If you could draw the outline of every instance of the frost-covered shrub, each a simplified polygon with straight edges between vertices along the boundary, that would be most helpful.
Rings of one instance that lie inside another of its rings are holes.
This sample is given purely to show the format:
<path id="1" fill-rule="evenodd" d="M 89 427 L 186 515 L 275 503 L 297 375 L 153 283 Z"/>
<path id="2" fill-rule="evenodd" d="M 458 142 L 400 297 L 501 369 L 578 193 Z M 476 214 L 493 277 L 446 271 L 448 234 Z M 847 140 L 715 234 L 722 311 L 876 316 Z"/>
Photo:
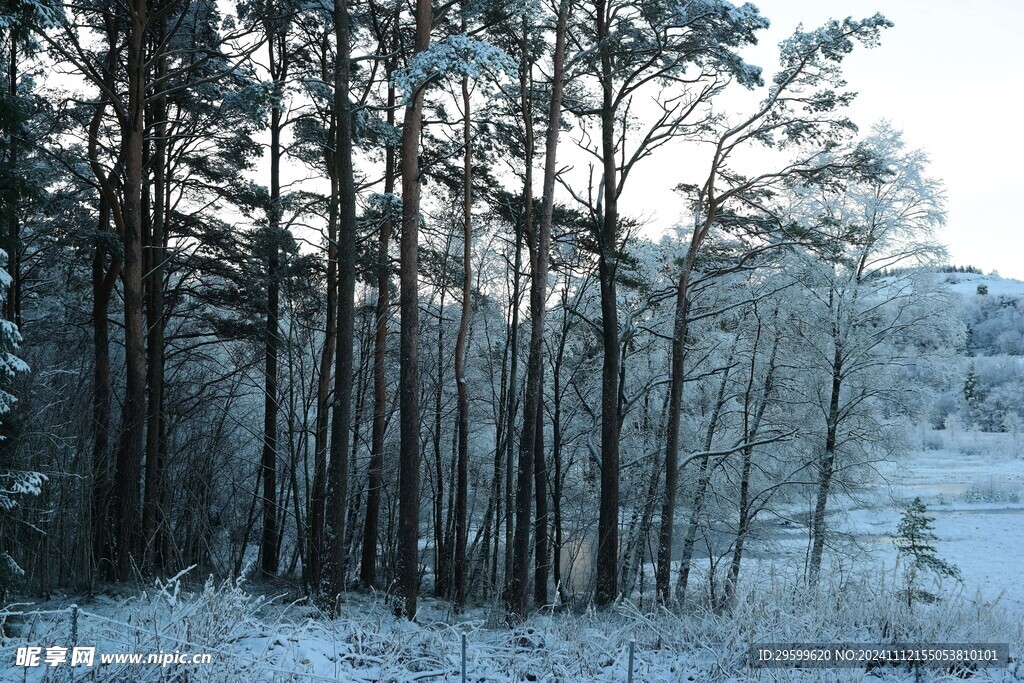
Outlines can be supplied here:
<path id="1" fill-rule="evenodd" d="M 1020 492 L 1015 490 L 995 487 L 994 482 L 990 482 L 987 486 L 974 485 L 962 494 L 961 498 L 964 502 L 971 503 L 1019 503 L 1021 500 Z"/>
<path id="2" fill-rule="evenodd" d="M 943 449 L 944 446 L 944 442 L 941 434 L 934 430 L 930 430 L 922 435 L 921 442 L 923 450 L 936 451 Z"/>
<path id="3" fill-rule="evenodd" d="M 1011 355 L 994 355 L 974 358 L 967 373 L 962 394 L 961 414 L 963 425 L 978 431 L 995 432 L 1008 432 L 1024 418 L 1024 409 L 1019 398 L 1024 394 L 1024 357 Z"/>

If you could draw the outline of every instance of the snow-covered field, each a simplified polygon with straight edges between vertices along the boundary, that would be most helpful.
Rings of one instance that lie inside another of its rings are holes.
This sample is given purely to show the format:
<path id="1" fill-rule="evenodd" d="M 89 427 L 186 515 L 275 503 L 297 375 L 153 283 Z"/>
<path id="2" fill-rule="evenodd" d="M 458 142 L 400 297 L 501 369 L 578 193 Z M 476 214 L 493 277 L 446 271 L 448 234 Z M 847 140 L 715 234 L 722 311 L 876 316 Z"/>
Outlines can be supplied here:
<path id="1" fill-rule="evenodd" d="M 478 609 L 456 618 L 446 603 L 424 599 L 416 625 L 392 617 L 386 595 L 352 595 L 334 618 L 309 603 L 252 594 L 244 583 L 170 581 L 134 595 L 65 596 L 43 603 L 8 606 L 11 612 L 57 611 L 9 617 L 1 654 L 9 661 L 18 644 L 68 644 L 71 637 L 70 603 L 80 604 L 76 642 L 95 646 L 98 652 L 210 652 L 214 663 L 205 666 L 116 664 L 79 670 L 79 680 L 300 681 L 460 681 L 462 636 L 466 635 L 466 672 L 468 681 L 627 681 L 629 643 L 634 643 L 634 680 L 655 682 L 764 680 L 885 681 L 916 680 L 909 671 L 868 672 L 860 669 L 778 670 L 749 668 L 746 655 L 752 642 L 887 641 L 896 633 L 903 642 L 1010 642 L 1012 658 L 1021 653 L 1024 595 L 1021 532 L 1024 528 L 1024 458 L 1019 457 L 1018 435 L 925 432 L 921 447 L 882 475 L 899 475 L 899 485 L 880 486 L 835 515 L 837 534 L 864 551 L 855 563 L 837 551 L 826 583 L 818 594 L 806 595 L 785 551 L 774 559 L 752 559 L 740 600 L 732 612 L 718 613 L 694 603 L 683 615 L 647 609 L 626 601 L 609 611 L 543 613 L 510 630 L 496 609 Z M 936 518 L 938 554 L 961 567 L 964 583 L 944 586 L 945 600 L 908 609 L 896 596 L 901 582 L 892 541 L 902 503 L 921 495 Z M 68 680 L 71 668 L 0 668 L 1 680 Z M 972 680 L 1024 680 L 1024 672 L 1015 662 L 1009 669 L 976 671 Z M 798 552 L 799 529 L 780 544 Z M 959 680 L 932 669 L 921 680 Z"/>
<path id="2" fill-rule="evenodd" d="M 650 682 L 776 680 L 823 681 L 916 681 L 910 672 L 852 669 L 795 671 L 750 668 L 746 656 L 751 642 L 826 641 L 885 642 L 885 634 L 896 630 L 913 639 L 946 642 L 969 640 L 979 642 L 1010 641 L 1015 654 L 1021 641 L 1020 627 L 1002 611 L 978 607 L 956 595 L 936 606 L 920 607 L 915 619 L 891 596 L 892 582 L 880 575 L 866 576 L 843 587 L 832 584 L 816 596 L 803 595 L 786 581 L 743 597 L 733 612 L 723 615 L 697 608 L 683 615 L 641 612 L 628 602 L 602 613 L 536 615 L 514 630 L 502 625 L 498 615 L 476 610 L 454 621 L 445 604 L 425 599 L 417 625 L 392 617 L 382 600 L 366 595 L 346 602 L 333 620 L 312 606 L 258 598 L 231 584 L 213 585 L 189 595 L 172 586 L 121 602 L 106 596 L 81 607 L 76 642 L 94 644 L 99 652 L 205 652 L 213 654 L 213 663 L 206 666 L 111 665 L 80 671 L 79 680 L 153 681 L 160 680 L 217 681 L 459 681 L 462 667 L 461 642 L 465 633 L 467 681 L 626 681 L 630 643 L 634 644 L 633 680 Z M 18 635 L 4 641 L 4 655 L 20 641 L 48 644 L 70 642 L 70 619 L 65 611 L 14 623 Z M 41 667 L 0 672 L 1 680 L 68 680 L 69 667 L 61 669 Z M 1024 671 L 1015 663 L 1008 669 L 979 670 L 972 679 L 983 681 L 1024 681 Z M 926 671 L 921 680 L 957 680 L 940 671 Z"/>
<path id="3" fill-rule="evenodd" d="M 856 506 L 844 515 L 847 529 L 862 536 L 881 562 L 895 563 L 895 555 L 891 537 L 898 524 L 901 506 L 917 495 L 922 498 L 935 520 L 936 546 L 939 556 L 959 566 L 963 579 L 962 590 L 971 597 L 999 603 L 1018 617 L 1024 617 L 1024 434 L 930 431 L 922 435 L 923 448 L 884 469 L 881 473 L 892 483 L 879 489 L 872 505 Z"/>

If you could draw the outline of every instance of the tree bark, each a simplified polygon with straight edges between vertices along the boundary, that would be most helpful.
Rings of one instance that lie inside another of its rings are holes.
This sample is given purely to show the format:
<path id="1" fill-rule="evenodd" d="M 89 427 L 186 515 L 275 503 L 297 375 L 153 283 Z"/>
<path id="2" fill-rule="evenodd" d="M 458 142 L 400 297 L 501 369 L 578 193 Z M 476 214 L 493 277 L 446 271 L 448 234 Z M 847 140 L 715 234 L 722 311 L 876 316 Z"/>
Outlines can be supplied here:
<path id="1" fill-rule="evenodd" d="M 403 217 L 400 250 L 400 409 L 399 525 L 398 558 L 396 573 L 399 610 L 406 618 L 413 619 L 417 612 L 420 485 L 420 453 L 419 442 L 420 420 L 418 351 L 419 337 L 418 291 L 419 202 L 420 197 L 419 140 L 422 127 L 423 86 L 413 92 L 407 104 L 403 123 L 401 165 L 403 197 Z M 416 28 L 414 53 L 418 54 L 429 48 L 433 8 L 430 0 L 416 0 Z"/>
<path id="2" fill-rule="evenodd" d="M 525 132 L 524 154 L 525 160 L 525 175 L 523 193 L 523 231 L 527 239 L 532 274 L 531 287 L 531 334 L 523 408 L 523 428 L 520 434 L 515 502 L 515 524 L 512 547 L 512 565 L 506 580 L 506 609 L 510 620 L 521 620 L 526 614 L 529 562 L 529 542 L 532 525 L 531 519 L 533 488 L 533 450 L 535 446 L 535 437 L 539 376 L 539 353 L 535 352 L 537 319 L 543 324 L 543 299 L 538 309 L 536 297 L 539 267 L 537 237 L 534 233 L 533 206 L 533 167 L 534 139 L 530 72 L 532 61 L 529 56 L 528 37 L 529 27 L 524 17 L 521 45 L 520 76 L 521 105 Z"/>
<path id="3" fill-rule="evenodd" d="M 108 250 L 101 239 L 94 248 L 94 256 L 92 265 L 94 378 L 93 393 L 92 496 L 92 547 L 94 562 L 99 563 L 104 558 L 109 558 L 110 491 L 112 470 L 110 443 L 112 384 L 109 345 L 109 304 L 121 267 L 121 258 L 111 253 L 109 265 L 105 265 Z M 99 231 L 102 235 L 110 230 L 110 207 L 105 197 L 101 196 L 99 208 Z"/>
<path id="4" fill-rule="evenodd" d="M 434 384 L 434 402 L 432 444 L 434 459 L 434 476 L 432 498 L 433 515 L 435 595 L 444 598 L 449 596 L 449 589 L 451 582 L 451 567 L 450 548 L 446 544 L 444 511 L 445 507 L 445 476 L 441 442 L 442 438 L 442 414 L 445 365 L 442 361 L 444 354 L 444 310 L 448 287 L 448 265 L 451 236 L 445 242 L 444 254 L 440 264 L 440 286 L 437 321 L 436 354 L 438 359 L 436 380 Z"/>
<path id="5" fill-rule="evenodd" d="M 268 229 L 266 237 L 267 259 L 267 308 L 265 324 L 264 357 L 265 374 L 264 381 L 264 430 L 261 463 L 263 491 L 261 500 L 262 510 L 262 531 L 259 554 L 261 571 L 268 575 L 276 575 L 279 564 L 279 527 L 277 499 L 278 403 L 278 378 L 280 267 L 281 211 L 280 162 L 283 154 L 281 140 L 283 121 L 282 103 L 278 99 L 270 110 L 270 193 L 268 210 Z M 268 36 L 269 66 L 275 89 L 280 95 L 287 70 L 286 55 L 275 50 L 280 41 L 276 34 Z"/>
<path id="6" fill-rule="evenodd" d="M 352 153 L 352 111 L 350 99 L 350 38 L 348 0 L 334 0 L 334 15 L 336 47 L 334 107 L 337 118 L 335 161 L 338 176 L 339 236 L 338 254 L 339 264 L 337 332 L 336 343 L 337 348 L 330 461 L 328 481 L 327 530 L 330 552 L 330 588 L 333 596 L 343 591 L 346 571 L 346 541 L 345 529 L 347 505 L 348 471 L 347 462 L 352 417 L 351 404 L 353 365 L 356 266 L 355 257 L 357 231 Z"/>
<path id="7" fill-rule="evenodd" d="M 145 547 L 144 568 L 147 572 L 160 571 L 169 558 L 163 556 L 163 540 L 167 532 L 162 503 L 165 459 L 163 412 L 164 380 L 164 323 L 163 286 L 165 263 L 166 188 L 167 115 L 165 98 L 157 94 L 150 104 L 153 152 L 150 161 L 153 182 L 147 190 L 152 202 L 148 217 L 145 239 L 145 269 L 147 338 L 147 405 L 146 454 L 143 529 Z M 164 58 L 157 56 L 155 78 L 160 79 L 166 71 Z M 162 25 L 156 39 L 159 44 L 163 39 Z"/>
<path id="8" fill-rule="evenodd" d="M 105 578 L 117 578 L 117 556 L 116 541 L 112 536 L 115 529 L 113 510 L 116 500 L 113 488 L 116 463 L 110 444 L 112 384 L 109 349 L 109 304 L 122 268 L 123 259 L 116 249 L 110 249 L 102 236 L 96 242 L 92 267 L 94 341 L 93 434 L 93 486 L 92 495 L 93 555 L 97 567 Z M 108 173 L 99 163 L 100 129 L 105 112 L 111 101 L 103 96 L 94 111 L 88 132 L 88 152 L 91 168 L 99 186 L 98 235 L 108 233 L 113 222 L 118 237 L 123 234 L 124 217 Z M 117 49 L 116 21 L 113 12 L 103 15 L 107 42 L 107 53 L 103 81 L 107 91 L 112 90 L 119 53 Z M 110 265 L 104 266 L 109 251 Z"/>
<path id="9" fill-rule="evenodd" d="M 325 561 L 325 527 L 327 492 L 327 467 L 330 415 L 329 397 L 331 388 L 333 363 L 336 352 L 338 265 L 337 237 L 338 233 L 338 182 L 337 169 L 334 160 L 334 150 L 337 144 L 337 117 L 332 110 L 332 119 L 328 137 L 328 148 L 325 152 L 325 160 L 331 186 L 328 223 L 326 289 L 326 314 L 324 342 L 321 354 L 318 377 L 314 447 L 314 473 L 309 516 L 309 561 L 307 585 L 315 593 L 323 589 L 323 572 Z"/>
<path id="10" fill-rule="evenodd" d="M 603 168 L 602 176 L 604 204 L 597 232 L 599 251 L 598 269 L 601 295 L 601 333 L 603 350 L 601 404 L 601 440 L 600 492 L 595 601 L 597 605 L 607 605 L 614 601 L 618 594 L 619 434 L 619 389 L 620 355 L 616 283 L 618 260 L 617 247 L 618 233 L 617 180 L 615 126 L 616 122 L 613 98 L 613 48 L 609 41 L 608 8 L 605 0 L 596 2 L 597 34 L 600 56 L 602 98 L 601 111 L 601 152 Z"/>
<path id="11" fill-rule="evenodd" d="M 663 604 L 670 604 L 672 597 L 670 586 L 671 574 L 672 544 L 678 488 L 679 456 L 679 433 L 683 391 L 685 380 L 686 340 L 689 311 L 689 286 L 699 252 L 707 235 L 717 216 L 718 204 L 709 192 L 706 215 L 696 224 L 677 283 L 674 322 L 671 350 L 669 395 L 669 406 L 665 440 L 665 484 L 656 568 L 656 593 Z"/>
<path id="12" fill-rule="evenodd" d="M 375 309 L 374 368 L 374 406 L 365 519 L 360 575 L 361 583 L 366 587 L 375 586 L 380 502 L 381 498 L 384 442 L 387 419 L 387 392 L 385 368 L 386 354 L 387 325 L 389 317 L 390 284 L 389 247 L 393 225 L 390 212 L 381 225 L 378 241 L 377 268 L 377 297 Z M 395 150 L 389 146 L 386 150 L 386 163 L 384 183 L 384 194 L 391 198 L 395 189 Z M 388 100 L 387 121 L 389 126 L 394 126 L 396 93 L 389 77 L 395 67 L 394 59 L 388 62 Z"/>
<path id="13" fill-rule="evenodd" d="M 462 310 L 455 352 L 455 374 L 458 397 L 458 450 L 455 510 L 454 585 L 454 605 L 456 612 L 462 612 L 466 602 L 466 551 L 468 531 L 468 454 L 469 404 L 468 389 L 465 376 L 466 352 L 472 309 L 472 212 L 473 196 L 472 187 L 471 108 L 468 79 L 464 75 L 461 85 L 464 115 L 463 130 L 464 157 L 463 162 L 463 209 L 464 217 Z M 462 28 L 465 33 L 465 17 Z"/>
<path id="14" fill-rule="evenodd" d="M 126 371 L 126 387 L 119 444 L 115 466 L 113 519 L 116 579 L 124 580 L 130 576 L 141 545 L 141 529 L 140 478 L 146 418 L 146 375 L 142 246 L 142 212 L 143 157 L 145 138 L 146 73 L 144 47 L 144 35 L 147 23 L 147 0 L 132 0 L 129 5 L 129 30 L 127 56 L 128 105 L 121 123 L 123 144 L 122 219 L 123 264 L 121 271 L 124 305 L 124 328 Z"/>
<path id="15" fill-rule="evenodd" d="M 656 593 L 661 602 L 667 605 L 671 603 L 671 565 L 679 466 L 678 460 L 680 423 L 684 377 L 684 361 L 688 308 L 688 284 L 695 252 L 691 245 L 677 288 L 676 308 L 672 342 L 669 394 L 669 407 L 666 431 L 665 462 L 665 482 L 656 568 Z"/>
<path id="16" fill-rule="evenodd" d="M 508 339 L 509 367 L 505 401 L 505 433 L 503 442 L 505 474 L 504 489 L 504 516 L 505 536 L 503 566 L 505 581 L 512 575 L 512 559 L 514 544 L 515 468 L 516 464 L 515 453 L 516 419 L 519 401 L 518 373 L 519 355 L 519 312 L 521 300 L 522 242 L 524 234 L 523 226 L 517 224 L 515 229 L 512 283 L 511 310 Z M 495 540 L 497 550 L 497 536 Z"/>
<path id="17" fill-rule="evenodd" d="M 19 213 L 16 207 L 8 207 L 8 224 L 3 247 L 7 253 L 7 270 L 11 278 L 5 303 L 5 317 L 20 328 L 22 323 L 21 318 L 21 276 L 19 232 L 20 228 Z M 9 71 L 8 93 L 11 103 L 16 102 L 18 97 L 18 43 L 20 37 L 17 30 L 11 30 L 7 38 L 9 45 Z M 17 172 L 19 161 L 19 138 L 16 130 L 12 130 L 9 139 L 7 163 L 10 171 Z"/>
<path id="18" fill-rule="evenodd" d="M 543 401 L 538 399 L 537 406 L 534 453 L 534 470 L 536 513 L 534 529 L 534 559 L 535 563 L 534 586 L 534 601 L 537 608 L 549 604 L 548 579 L 551 562 L 549 552 L 547 490 L 547 469 L 544 450 Z M 540 379 L 541 387 L 539 395 L 543 396 L 543 375 Z"/>
<path id="19" fill-rule="evenodd" d="M 562 444 L 562 428 L 561 424 L 563 391 L 562 386 L 562 371 L 569 334 L 571 329 L 569 313 L 568 286 L 570 275 L 566 274 L 566 286 L 561 288 L 561 298 L 562 320 L 559 338 L 552 369 L 553 380 L 552 411 L 552 462 L 553 470 L 551 483 L 552 499 L 553 582 L 560 595 L 564 592 L 562 585 L 561 556 L 563 545 L 562 498 L 563 479 Z"/>
<path id="20" fill-rule="evenodd" d="M 814 588 L 818 583 L 826 535 L 826 525 L 827 502 L 830 491 L 835 464 L 840 407 L 840 399 L 843 377 L 843 352 L 838 323 L 832 329 L 834 348 L 829 409 L 826 428 L 826 438 L 823 452 L 818 461 L 818 490 L 812 518 L 812 544 L 808 575 L 809 584 Z"/>

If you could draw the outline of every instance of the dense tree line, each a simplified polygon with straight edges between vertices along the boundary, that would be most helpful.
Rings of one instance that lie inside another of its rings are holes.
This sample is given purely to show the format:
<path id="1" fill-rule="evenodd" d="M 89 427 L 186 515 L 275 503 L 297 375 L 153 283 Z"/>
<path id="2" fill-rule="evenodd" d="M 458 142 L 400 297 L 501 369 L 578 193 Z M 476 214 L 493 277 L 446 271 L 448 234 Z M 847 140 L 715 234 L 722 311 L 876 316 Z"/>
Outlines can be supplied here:
<path id="1" fill-rule="evenodd" d="M 699 558 L 708 558 L 704 594 L 727 606 L 766 521 L 803 509 L 809 533 L 806 577 L 812 585 L 827 565 L 829 503 L 870 476 L 872 461 L 890 456 L 942 373 L 927 370 L 959 340 L 944 294 L 926 268 L 943 260 L 932 234 L 943 221 L 941 186 L 927 173 L 927 159 L 884 124 L 862 134 L 843 112 L 851 100 L 840 67 L 856 46 L 873 46 L 890 23 L 880 15 L 798 30 L 779 46 L 779 69 L 767 78 L 741 54 L 769 24 L 754 6 L 718 1 L 610 0 L 543 3 L 246 0 L 233 7 L 207 0 L 3 1 L 0 10 L 4 61 L 2 219 L 8 273 L 4 339 L 22 334 L 31 372 L 4 373 L 5 437 L 0 468 L 46 475 L 0 506 L 1 549 L 40 591 L 173 573 L 183 568 L 286 580 L 333 605 L 347 591 L 378 587 L 411 619 L 425 590 L 464 606 L 497 601 L 511 618 L 576 597 L 603 605 L 633 594 L 683 604 Z M 639 166 L 662 161 L 686 219 L 655 240 L 623 209 Z M 673 154 L 693 162 L 676 171 Z"/>

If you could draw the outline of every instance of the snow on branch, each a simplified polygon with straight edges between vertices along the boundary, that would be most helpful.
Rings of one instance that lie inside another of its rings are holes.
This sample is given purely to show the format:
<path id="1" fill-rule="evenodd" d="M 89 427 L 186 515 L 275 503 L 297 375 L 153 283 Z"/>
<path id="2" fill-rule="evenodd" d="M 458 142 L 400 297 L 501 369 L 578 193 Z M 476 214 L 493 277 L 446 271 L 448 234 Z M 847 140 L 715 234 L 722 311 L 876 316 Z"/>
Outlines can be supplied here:
<path id="1" fill-rule="evenodd" d="M 410 59 L 407 67 L 396 71 L 392 77 L 393 83 L 409 100 L 416 91 L 432 81 L 438 80 L 454 74 L 477 78 L 487 76 L 497 81 L 501 74 L 513 75 L 518 73 L 518 68 L 514 60 L 502 50 L 484 41 L 471 38 L 462 34 L 449 36 L 445 40 L 433 43 L 428 49 L 415 55 Z"/>
<path id="2" fill-rule="evenodd" d="M 16 30 L 33 29 L 45 29 L 58 25 L 62 15 L 61 5 L 39 0 L 9 0 L 0 7 L 0 31 L 9 32 Z"/>

